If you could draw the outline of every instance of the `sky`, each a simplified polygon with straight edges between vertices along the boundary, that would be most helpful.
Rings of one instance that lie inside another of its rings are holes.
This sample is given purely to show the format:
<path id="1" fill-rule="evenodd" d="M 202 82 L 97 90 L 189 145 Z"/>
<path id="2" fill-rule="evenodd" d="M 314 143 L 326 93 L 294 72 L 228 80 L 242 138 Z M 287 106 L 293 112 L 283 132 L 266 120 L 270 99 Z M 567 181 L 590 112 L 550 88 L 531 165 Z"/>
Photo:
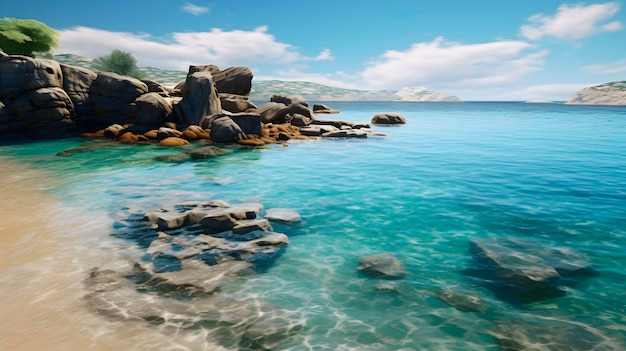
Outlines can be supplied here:
<path id="1" fill-rule="evenodd" d="M 69 53 L 94 58 L 105 55 L 116 49 L 129 52 L 137 59 L 138 66 L 187 71 L 190 64 L 215 64 L 222 69 L 234 66 L 249 66 L 257 80 L 286 80 L 307 81 L 339 87 L 369 90 L 398 89 L 406 87 L 422 87 L 455 95 L 464 101 L 529 100 L 565 100 L 581 88 L 606 82 L 626 80 L 626 0 L 611 1 L 495 0 L 251 0 L 178 1 L 174 0 L 117 0 L 97 1 L 75 0 L 20 0 L 4 2 L 0 8 L 0 17 L 38 20 L 60 32 L 60 46 L 54 50 L 55 55 Z"/>

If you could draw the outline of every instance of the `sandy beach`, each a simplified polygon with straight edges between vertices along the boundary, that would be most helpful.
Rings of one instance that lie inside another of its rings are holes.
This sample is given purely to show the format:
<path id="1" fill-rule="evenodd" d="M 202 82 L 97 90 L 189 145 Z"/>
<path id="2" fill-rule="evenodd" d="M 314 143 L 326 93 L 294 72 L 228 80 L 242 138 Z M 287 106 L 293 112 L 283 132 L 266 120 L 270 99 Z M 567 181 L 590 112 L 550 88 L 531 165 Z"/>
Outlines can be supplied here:
<path id="1" fill-rule="evenodd" d="M 0 350 L 24 350 L 178 350 L 205 344 L 204 335 L 169 335 L 160 330 L 141 323 L 109 321 L 89 310 L 84 298 L 86 293 L 83 282 L 90 269 L 96 266 L 111 264 L 111 258 L 119 255 L 120 248 L 107 248 L 105 242 L 99 249 L 97 241 L 106 241 L 108 236 L 105 232 L 100 238 L 94 234 L 107 228 L 104 222 L 94 221 L 93 217 L 64 205 L 50 195 L 45 194 L 45 190 L 55 185 L 43 172 L 28 168 L 7 158 L 0 158 L 0 192 L 3 198 L 0 204 L 1 221 L 0 226 L 0 282 Z"/>

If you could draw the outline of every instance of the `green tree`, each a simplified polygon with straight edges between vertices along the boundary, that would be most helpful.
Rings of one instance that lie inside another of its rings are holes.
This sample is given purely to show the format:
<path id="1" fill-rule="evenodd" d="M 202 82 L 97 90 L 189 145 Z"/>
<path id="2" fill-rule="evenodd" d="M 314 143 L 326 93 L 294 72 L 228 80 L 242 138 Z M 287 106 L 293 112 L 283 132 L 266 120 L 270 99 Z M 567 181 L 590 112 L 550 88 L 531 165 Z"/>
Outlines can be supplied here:
<path id="1" fill-rule="evenodd" d="M 30 56 L 50 52 L 51 49 L 58 47 L 58 39 L 59 33 L 41 22 L 31 19 L 18 19 L 6 17 L 0 20 L 0 49 L 8 54 L 17 54 Z"/>
<path id="2" fill-rule="evenodd" d="M 136 59 L 132 55 L 131 53 L 118 50 L 114 50 L 108 55 L 102 56 L 95 59 L 92 64 L 95 69 L 100 71 L 113 72 L 121 75 L 135 77 L 133 78 L 141 79 L 145 77 L 145 73 L 138 68 Z"/>

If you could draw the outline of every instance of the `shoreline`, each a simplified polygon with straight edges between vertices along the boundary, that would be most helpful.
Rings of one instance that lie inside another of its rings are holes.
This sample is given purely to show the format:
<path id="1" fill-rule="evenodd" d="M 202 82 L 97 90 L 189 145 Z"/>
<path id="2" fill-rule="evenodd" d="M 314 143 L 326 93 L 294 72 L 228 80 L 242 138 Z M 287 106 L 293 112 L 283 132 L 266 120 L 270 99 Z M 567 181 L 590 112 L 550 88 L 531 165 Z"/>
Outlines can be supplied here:
<path id="1" fill-rule="evenodd" d="M 93 218 L 91 213 L 83 209 L 72 208 L 44 193 L 45 188 L 56 184 L 42 171 L 33 169 L 3 155 L 0 160 L 0 192 L 5 195 L 0 203 L 0 210 L 5 219 L 0 224 L 0 254 L 4 259 L 0 261 L 0 309 L 4 318 L 0 318 L 0 350 L 64 350 L 68 351 L 97 350 L 164 350 L 185 347 L 193 348 L 208 342 L 200 334 L 184 333 L 179 335 L 131 321 L 123 323 L 106 320 L 88 308 L 85 297 L 88 292 L 84 284 L 85 277 L 94 266 L 123 265 L 120 252 L 128 249 L 110 246 L 111 239 L 105 230 L 111 224 Z M 227 350 L 214 344 L 212 350 L 221 351 Z"/>

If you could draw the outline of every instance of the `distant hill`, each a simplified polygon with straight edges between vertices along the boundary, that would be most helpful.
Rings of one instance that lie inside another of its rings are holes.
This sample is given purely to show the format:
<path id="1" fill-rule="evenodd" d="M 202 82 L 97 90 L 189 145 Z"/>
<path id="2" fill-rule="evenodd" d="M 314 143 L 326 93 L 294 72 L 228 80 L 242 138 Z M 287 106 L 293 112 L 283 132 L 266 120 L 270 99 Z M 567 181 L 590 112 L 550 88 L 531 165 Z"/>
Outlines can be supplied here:
<path id="1" fill-rule="evenodd" d="M 626 105 L 626 81 L 619 81 L 615 82 L 611 82 L 585 88 L 579 91 L 567 100 L 565 104 L 577 104 L 600 105 Z"/>
<path id="2" fill-rule="evenodd" d="M 289 95 L 302 95 L 306 100 L 319 101 L 405 101 L 456 102 L 460 101 L 458 97 L 439 92 L 434 92 L 422 87 L 410 88 L 406 88 L 399 90 L 386 90 L 376 91 L 349 89 L 334 87 L 310 82 L 298 81 L 290 81 L 268 80 L 266 81 L 253 81 L 252 89 L 250 99 L 254 101 L 266 101 L 274 94 L 282 93 Z"/>
<path id="3" fill-rule="evenodd" d="M 441 92 L 431 91 L 423 87 L 404 88 L 399 90 L 385 90 L 375 91 L 339 88 L 310 82 L 298 81 L 265 80 L 259 81 L 253 80 L 252 90 L 250 96 L 251 101 L 268 101 L 273 94 L 300 95 L 310 101 L 410 101 L 433 102 L 456 102 L 461 101 L 458 97 Z M 146 78 L 163 83 L 177 83 L 186 79 L 187 71 L 166 70 L 150 67 L 139 68 L 146 73 Z M 94 70 L 91 59 L 71 54 L 54 55 L 54 59 L 61 63 L 82 67 Z"/>

